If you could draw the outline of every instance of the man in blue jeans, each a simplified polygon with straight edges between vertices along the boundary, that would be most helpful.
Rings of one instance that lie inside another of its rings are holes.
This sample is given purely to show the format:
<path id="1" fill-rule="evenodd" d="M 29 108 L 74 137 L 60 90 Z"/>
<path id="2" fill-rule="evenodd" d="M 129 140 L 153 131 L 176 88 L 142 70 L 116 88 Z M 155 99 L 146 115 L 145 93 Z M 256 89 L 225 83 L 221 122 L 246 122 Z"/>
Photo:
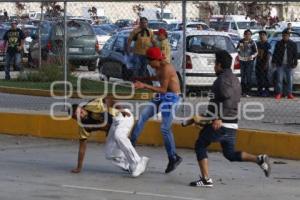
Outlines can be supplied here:
<path id="1" fill-rule="evenodd" d="M 174 138 L 172 131 L 172 125 L 173 119 L 177 105 L 175 105 L 179 102 L 180 98 L 179 94 L 181 93 L 179 81 L 178 77 L 174 68 L 170 63 L 168 63 L 164 60 L 165 58 L 161 51 L 159 47 L 152 47 L 147 50 L 146 54 L 149 61 L 150 66 L 156 71 L 157 76 L 148 78 L 141 78 L 138 80 L 143 80 L 160 81 L 160 86 L 158 87 L 152 86 L 138 81 L 134 83 L 136 89 L 148 89 L 153 91 L 157 93 L 154 99 L 143 109 L 141 113 L 131 136 L 131 141 L 133 145 L 135 145 L 138 137 L 141 133 L 147 120 L 154 116 L 157 112 L 161 111 L 162 115 L 161 130 L 163 137 L 165 147 L 169 158 L 169 162 L 167 167 L 164 173 L 168 173 L 172 171 L 182 162 L 182 158 L 176 154 L 176 148 Z"/>
<path id="2" fill-rule="evenodd" d="M 21 51 L 23 50 L 24 44 L 25 35 L 24 34 L 21 30 L 17 28 L 17 21 L 13 21 L 11 24 L 11 29 L 6 32 L 3 38 L 5 40 L 6 52 L 6 56 L 5 61 L 6 59 L 5 70 L 5 78 L 6 80 L 10 80 L 10 66 L 13 61 L 16 66 L 17 70 L 21 70 L 20 63 L 21 65 Z"/>
<path id="3" fill-rule="evenodd" d="M 244 39 L 243 39 L 238 43 L 237 50 L 238 48 L 239 57 L 241 68 L 241 75 L 242 91 L 242 95 L 246 97 L 250 95 L 251 90 L 252 78 L 252 74 L 254 67 L 254 61 L 256 57 L 258 52 L 256 44 L 251 38 L 252 37 L 252 33 L 249 29 L 244 32 Z"/>
<path id="4" fill-rule="evenodd" d="M 235 148 L 236 132 L 238 128 L 238 104 L 240 103 L 241 93 L 241 87 L 238 78 L 233 74 L 231 68 L 232 58 L 228 52 L 221 50 L 216 53 L 215 70 L 217 78 L 212 87 L 212 91 L 214 95 L 214 98 L 210 100 L 206 120 L 209 118 L 212 122 L 209 124 L 204 126 L 195 145 L 195 149 L 199 166 L 201 173 L 200 179 L 190 183 L 190 186 L 199 187 L 213 187 L 213 182 L 208 173 L 208 164 L 207 147 L 213 142 L 220 142 L 223 150 L 223 156 L 232 162 L 236 161 L 241 163 L 243 161 L 257 163 L 263 170 L 267 178 L 270 174 L 271 167 L 270 169 L 269 157 L 266 155 L 255 156 L 245 152 L 236 151 Z"/>
<path id="5" fill-rule="evenodd" d="M 287 92 L 288 98 L 289 99 L 294 99 L 294 97 L 292 93 L 293 91 L 293 69 L 297 67 L 298 63 L 297 51 L 297 44 L 291 40 L 290 39 L 290 33 L 287 29 L 282 32 L 282 40 L 277 42 L 274 51 L 273 55 L 272 60 L 273 65 L 277 68 L 276 75 L 277 78 L 276 83 L 276 94 L 275 99 L 279 100 L 280 99 L 281 99 L 284 92 Z M 287 91 L 283 91 L 283 83 L 284 77 L 287 82 Z"/>

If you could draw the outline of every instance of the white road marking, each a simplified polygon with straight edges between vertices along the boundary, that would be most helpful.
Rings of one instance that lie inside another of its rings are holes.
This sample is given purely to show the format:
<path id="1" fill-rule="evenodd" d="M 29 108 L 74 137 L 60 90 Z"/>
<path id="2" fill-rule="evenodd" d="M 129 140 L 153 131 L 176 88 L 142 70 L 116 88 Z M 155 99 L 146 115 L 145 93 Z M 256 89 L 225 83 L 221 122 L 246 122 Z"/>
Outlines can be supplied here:
<path id="1" fill-rule="evenodd" d="M 102 188 L 88 187 L 79 186 L 71 185 L 62 185 L 62 187 L 73 189 L 91 190 L 96 191 L 110 192 L 115 193 L 127 194 L 138 195 L 144 196 L 157 197 L 165 198 L 170 199 L 190 200 L 203 200 L 205 199 L 197 198 L 183 197 L 179 196 L 175 196 L 163 194 L 151 193 L 138 192 L 132 191 L 118 190 Z"/>

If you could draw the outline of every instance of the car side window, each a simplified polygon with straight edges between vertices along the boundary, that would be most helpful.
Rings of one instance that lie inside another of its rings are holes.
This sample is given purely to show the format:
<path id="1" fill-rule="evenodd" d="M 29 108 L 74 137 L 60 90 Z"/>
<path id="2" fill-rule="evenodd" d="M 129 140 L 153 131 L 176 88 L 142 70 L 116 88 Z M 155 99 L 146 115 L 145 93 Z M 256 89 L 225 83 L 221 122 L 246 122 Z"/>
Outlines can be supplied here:
<path id="1" fill-rule="evenodd" d="M 271 46 L 271 52 L 273 55 L 277 41 L 276 40 L 272 40 L 270 44 Z"/>
<path id="2" fill-rule="evenodd" d="M 103 47 L 104 50 L 111 50 L 113 45 L 116 38 L 116 36 L 112 36 L 111 38 L 107 40 L 107 41 Z"/>
<path id="3" fill-rule="evenodd" d="M 117 38 L 114 45 L 113 50 L 116 51 L 124 51 L 125 49 L 125 37 L 120 36 L 120 37 Z"/>
<path id="4" fill-rule="evenodd" d="M 237 30 L 237 26 L 236 26 L 235 22 L 231 22 L 231 27 L 233 30 Z"/>

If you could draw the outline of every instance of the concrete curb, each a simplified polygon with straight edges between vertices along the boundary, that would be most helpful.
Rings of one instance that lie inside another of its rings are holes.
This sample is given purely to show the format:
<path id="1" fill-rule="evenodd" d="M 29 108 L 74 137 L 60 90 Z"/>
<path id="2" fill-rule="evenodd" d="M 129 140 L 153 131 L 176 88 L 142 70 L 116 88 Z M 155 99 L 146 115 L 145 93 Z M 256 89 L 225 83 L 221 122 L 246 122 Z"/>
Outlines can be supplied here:
<path id="1" fill-rule="evenodd" d="M 23 135 L 48 138 L 71 139 L 78 139 L 78 126 L 74 120 L 69 120 L 63 121 L 53 120 L 50 116 L 46 115 L 23 114 L 5 113 L 0 113 L 0 118 L 1 124 L 0 129 L 0 133 L 15 135 Z M 279 133 L 263 131 L 247 130 L 242 129 L 238 131 L 237 140 L 237 149 L 249 152 L 255 154 L 265 153 L 270 155 L 270 156 L 283 158 L 300 160 L 300 135 L 285 133 Z M 177 147 L 184 148 L 193 148 L 199 132 L 199 128 L 195 127 L 182 128 L 179 124 L 174 124 L 173 129 Z M 160 131 L 160 123 L 156 121 L 151 121 L 146 124 L 144 131 L 139 139 L 139 144 L 160 146 L 163 145 L 162 137 Z M 94 133 L 90 140 L 101 142 L 105 142 L 105 134 L 100 132 L 98 133 L 100 134 Z M 212 144 L 209 149 L 220 151 L 220 146 L 216 144 Z"/>
<path id="2" fill-rule="evenodd" d="M 8 87 L 0 86 L 0 92 L 4 93 L 15 94 L 32 96 L 51 97 L 52 97 L 51 92 L 48 90 L 33 89 L 25 88 Z M 148 93 L 135 93 L 132 97 L 130 94 L 124 93 L 116 93 L 117 96 L 118 94 L 118 99 L 123 100 L 129 99 L 132 100 L 148 100 L 152 98 L 154 93 L 150 92 Z M 97 96 L 102 95 L 104 94 L 88 92 L 83 94 L 86 96 Z M 74 91 L 71 97 L 72 98 L 80 98 L 80 95 L 76 92 L 78 91 Z M 57 96 L 64 96 L 64 92 L 62 91 L 56 91 L 55 94 Z M 109 93 L 105 96 L 109 96 L 114 97 L 116 96 L 111 93 Z"/>

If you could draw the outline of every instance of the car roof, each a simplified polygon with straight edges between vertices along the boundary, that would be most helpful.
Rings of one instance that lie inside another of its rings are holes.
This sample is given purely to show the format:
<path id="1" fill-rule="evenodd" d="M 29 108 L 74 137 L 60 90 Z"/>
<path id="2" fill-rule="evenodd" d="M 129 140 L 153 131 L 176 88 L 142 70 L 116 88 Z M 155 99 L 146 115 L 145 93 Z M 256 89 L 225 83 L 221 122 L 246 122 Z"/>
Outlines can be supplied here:
<path id="1" fill-rule="evenodd" d="M 209 35 L 220 36 L 224 36 L 229 37 L 228 33 L 226 32 L 211 31 L 205 30 L 190 30 L 186 31 L 186 36 L 197 35 Z M 182 34 L 182 31 L 174 31 L 174 33 L 178 33 Z"/>
<path id="2" fill-rule="evenodd" d="M 300 37 L 290 37 L 290 41 L 291 40 L 295 42 L 300 42 Z M 279 41 L 283 39 L 280 37 L 273 37 L 275 38 L 271 38 L 270 41 Z"/>

